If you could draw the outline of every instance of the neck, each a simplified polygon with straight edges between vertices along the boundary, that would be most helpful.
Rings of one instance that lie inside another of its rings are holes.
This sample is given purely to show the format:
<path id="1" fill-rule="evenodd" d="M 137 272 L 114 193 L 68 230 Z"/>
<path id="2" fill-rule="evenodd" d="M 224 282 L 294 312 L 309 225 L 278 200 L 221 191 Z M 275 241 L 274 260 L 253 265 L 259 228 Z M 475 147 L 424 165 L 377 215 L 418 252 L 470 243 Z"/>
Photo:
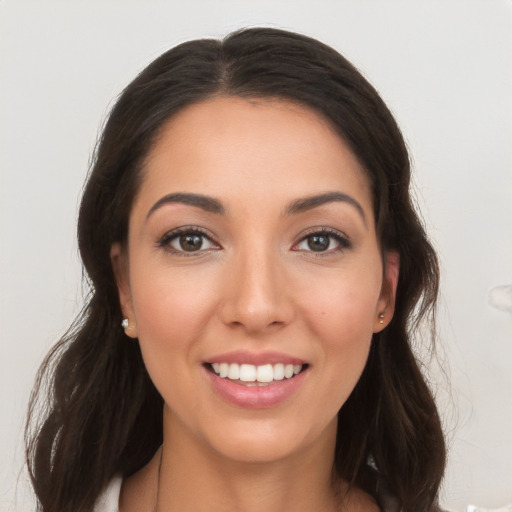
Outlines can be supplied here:
<path id="1" fill-rule="evenodd" d="M 192 434 L 179 423 L 167 415 L 164 421 L 164 440 L 159 473 L 156 512 L 193 510 L 197 512 L 226 511 L 254 512 L 277 510 L 281 512 L 320 511 L 334 511 L 339 500 L 333 487 L 332 471 L 336 429 L 336 425 L 332 424 L 318 442 L 301 450 L 299 454 L 294 454 L 275 460 L 257 461 L 233 460 L 214 450 Z"/>

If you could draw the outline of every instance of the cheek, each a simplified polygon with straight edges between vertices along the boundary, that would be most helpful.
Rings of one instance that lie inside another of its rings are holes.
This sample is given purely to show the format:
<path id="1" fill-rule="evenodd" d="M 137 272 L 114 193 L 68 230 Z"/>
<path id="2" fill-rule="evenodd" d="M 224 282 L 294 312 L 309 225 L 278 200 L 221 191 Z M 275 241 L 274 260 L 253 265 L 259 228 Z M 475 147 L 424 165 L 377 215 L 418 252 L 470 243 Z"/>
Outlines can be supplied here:
<path id="1" fill-rule="evenodd" d="M 214 292 L 216 288 L 214 281 L 214 276 L 205 272 L 184 270 L 177 272 L 173 269 L 164 268 L 152 271 L 143 269 L 133 273 L 134 277 L 131 282 L 132 298 L 136 320 L 140 338 L 161 333 L 170 341 L 179 342 L 180 338 L 191 336 L 204 326 L 207 313 L 213 306 Z"/>
<path id="2" fill-rule="evenodd" d="M 371 338 L 381 286 L 378 274 L 371 276 L 362 273 L 345 275 L 341 273 L 309 284 L 303 295 L 302 307 L 305 317 L 312 328 L 322 333 L 321 337 L 334 343 L 338 340 L 353 341 L 357 343 L 362 336 Z"/>
<path id="3" fill-rule="evenodd" d="M 185 381 L 188 377 L 186 370 L 189 365 L 197 362 L 196 345 L 208 325 L 214 305 L 215 296 L 214 292 L 216 288 L 211 278 L 207 280 L 200 272 L 174 272 L 164 268 L 157 271 L 142 269 L 134 274 L 131 284 L 133 308 L 137 325 L 138 336 L 144 360 L 149 373 L 156 386 L 165 397 L 166 393 L 162 386 L 173 386 L 173 382 Z"/>
<path id="4" fill-rule="evenodd" d="M 333 390 L 332 399 L 334 410 L 344 403 L 358 381 L 366 363 L 372 338 L 376 307 L 380 292 L 379 273 L 374 273 L 378 278 L 359 275 L 341 276 L 337 279 L 326 280 L 309 287 L 307 298 L 302 304 L 303 318 L 321 348 L 321 359 L 322 371 L 330 389 Z"/>

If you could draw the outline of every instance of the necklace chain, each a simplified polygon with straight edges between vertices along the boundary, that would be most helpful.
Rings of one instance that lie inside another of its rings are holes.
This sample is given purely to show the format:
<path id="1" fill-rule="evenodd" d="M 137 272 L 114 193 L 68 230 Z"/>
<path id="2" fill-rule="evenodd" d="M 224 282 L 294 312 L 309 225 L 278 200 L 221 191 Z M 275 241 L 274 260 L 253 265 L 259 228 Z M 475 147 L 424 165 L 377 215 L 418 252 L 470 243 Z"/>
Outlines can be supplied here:
<path id="1" fill-rule="evenodd" d="M 154 494 L 154 503 L 153 507 L 152 512 L 157 512 L 158 505 L 159 499 L 160 486 L 161 470 L 163 455 L 163 445 L 160 449 L 160 455 L 157 472 L 156 479 L 156 490 Z"/>

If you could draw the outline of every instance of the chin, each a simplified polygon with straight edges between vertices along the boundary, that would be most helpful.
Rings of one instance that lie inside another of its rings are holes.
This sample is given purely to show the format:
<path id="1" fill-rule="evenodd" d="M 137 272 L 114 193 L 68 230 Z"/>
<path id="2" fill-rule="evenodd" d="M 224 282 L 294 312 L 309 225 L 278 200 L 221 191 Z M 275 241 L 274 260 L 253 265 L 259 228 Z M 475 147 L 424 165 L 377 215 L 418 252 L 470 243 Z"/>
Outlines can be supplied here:
<path id="1" fill-rule="evenodd" d="M 284 436 L 275 436 L 271 439 L 252 436 L 252 438 L 241 438 L 233 439 L 232 437 L 228 443 L 215 443 L 214 450 L 216 448 L 218 453 L 225 458 L 241 463 L 270 463 L 289 458 L 295 453 L 301 452 L 303 448 L 300 443 L 290 442 L 289 437 L 285 443 Z"/>
<path id="2" fill-rule="evenodd" d="M 335 420 L 322 428 L 314 429 L 300 428 L 300 421 L 281 423 L 277 426 L 264 422 L 259 423 L 249 421 L 247 425 L 237 425 L 230 429 L 226 428 L 212 435 L 210 444 L 217 453 L 227 459 L 242 463 L 270 463 L 284 460 L 298 456 L 304 455 L 311 450 L 315 450 L 321 447 L 327 447 L 327 450 L 334 452 L 336 429 L 337 421 Z"/>

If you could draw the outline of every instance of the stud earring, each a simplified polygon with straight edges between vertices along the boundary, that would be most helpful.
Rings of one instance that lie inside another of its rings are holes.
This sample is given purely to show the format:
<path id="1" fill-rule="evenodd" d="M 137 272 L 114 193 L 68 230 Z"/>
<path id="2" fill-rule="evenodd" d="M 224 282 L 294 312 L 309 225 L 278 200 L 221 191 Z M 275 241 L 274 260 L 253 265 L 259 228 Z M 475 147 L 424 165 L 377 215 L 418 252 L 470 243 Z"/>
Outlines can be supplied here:
<path id="1" fill-rule="evenodd" d="M 128 318 L 124 318 L 121 323 L 121 325 L 123 329 L 127 329 L 129 326 L 129 320 Z"/>
<path id="2" fill-rule="evenodd" d="M 384 323 L 384 319 L 385 315 L 382 311 L 378 316 L 379 320 L 379 323 L 382 324 Z"/>

